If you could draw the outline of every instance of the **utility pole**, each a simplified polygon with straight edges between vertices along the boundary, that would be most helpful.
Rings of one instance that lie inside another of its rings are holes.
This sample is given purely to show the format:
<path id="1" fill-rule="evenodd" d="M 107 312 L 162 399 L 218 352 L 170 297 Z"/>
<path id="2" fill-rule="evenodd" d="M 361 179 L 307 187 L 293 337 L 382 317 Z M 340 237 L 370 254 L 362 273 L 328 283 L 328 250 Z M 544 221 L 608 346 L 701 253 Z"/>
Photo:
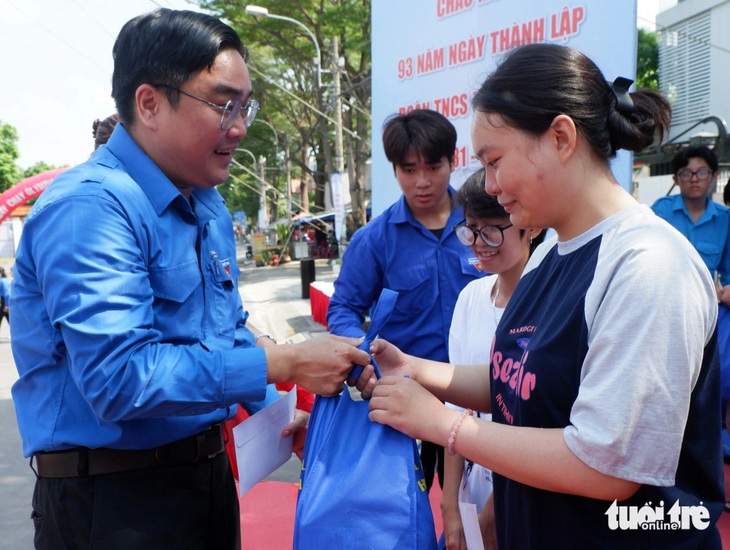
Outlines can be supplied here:
<path id="1" fill-rule="evenodd" d="M 339 58 L 339 39 L 336 35 L 332 40 L 332 66 L 334 101 L 335 137 L 335 169 L 338 173 L 336 177 L 331 179 L 331 185 L 338 185 L 338 190 L 331 189 L 335 211 L 335 219 L 334 230 L 340 244 L 340 254 L 343 254 L 346 241 L 346 235 L 344 229 L 345 223 L 343 178 L 345 177 L 343 147 L 343 131 L 341 85 Z M 338 205 L 334 201 L 334 196 L 338 196 Z"/>
<path id="2" fill-rule="evenodd" d="M 341 93 L 341 83 L 339 61 L 339 38 L 335 36 L 332 40 L 333 58 L 332 72 L 333 76 L 335 104 L 335 111 L 334 115 L 335 125 L 335 168 L 342 175 L 344 171 L 343 142 L 342 100 Z"/>
<path id="3" fill-rule="evenodd" d="M 266 159 L 262 154 L 258 160 L 260 175 L 259 185 L 261 190 L 260 199 L 260 210 L 263 221 L 260 225 L 263 230 L 268 226 L 269 222 L 267 199 L 267 191 L 265 181 L 265 169 Z"/>
<path id="4" fill-rule="evenodd" d="M 285 180 L 286 182 L 286 192 L 287 214 L 289 221 L 292 217 L 292 199 L 291 176 L 291 167 L 289 155 L 289 146 L 288 139 L 285 138 L 284 155 Z"/>

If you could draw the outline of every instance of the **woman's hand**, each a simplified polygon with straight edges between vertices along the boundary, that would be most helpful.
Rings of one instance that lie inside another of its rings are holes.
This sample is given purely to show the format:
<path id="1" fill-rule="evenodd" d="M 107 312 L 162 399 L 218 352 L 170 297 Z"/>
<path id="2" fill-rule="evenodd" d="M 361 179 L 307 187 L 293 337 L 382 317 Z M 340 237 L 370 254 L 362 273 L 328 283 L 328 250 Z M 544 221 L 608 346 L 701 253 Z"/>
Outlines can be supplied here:
<path id="1" fill-rule="evenodd" d="M 447 507 L 441 506 L 445 544 L 446 550 L 467 550 L 467 546 L 462 523 L 458 503 L 456 507 L 451 506 Z"/>
<path id="2" fill-rule="evenodd" d="M 378 381 L 373 390 L 369 404 L 370 408 L 369 418 L 373 421 L 388 425 L 414 438 L 430 441 L 443 445 L 447 441 L 451 426 L 460 413 L 446 408 L 438 399 L 413 379 L 400 376 L 387 376 Z"/>
<path id="3" fill-rule="evenodd" d="M 390 375 L 417 379 L 415 369 L 412 364 L 410 356 L 402 352 L 399 348 L 385 340 L 381 339 L 377 339 L 372 342 L 370 351 L 378 366 L 383 377 Z"/>
<path id="4" fill-rule="evenodd" d="M 301 461 L 302 459 L 304 446 L 310 414 L 310 413 L 296 408 L 294 418 L 291 423 L 290 423 L 282 429 L 281 436 L 286 437 L 293 434 L 293 451 Z"/>
<path id="5" fill-rule="evenodd" d="M 730 307 L 730 284 L 723 287 L 716 282 L 716 287 L 718 298 L 718 303 L 723 304 Z"/>
<path id="6" fill-rule="evenodd" d="M 377 339 L 372 343 L 370 351 L 378 366 L 381 376 L 392 375 L 403 376 L 415 378 L 414 368 L 409 362 L 409 356 L 401 352 L 399 348 L 382 339 Z M 364 368 L 358 379 L 349 378 L 347 382 L 349 386 L 355 386 L 361 393 L 363 400 L 370 399 L 373 390 L 377 382 L 374 367 L 370 365 Z"/>

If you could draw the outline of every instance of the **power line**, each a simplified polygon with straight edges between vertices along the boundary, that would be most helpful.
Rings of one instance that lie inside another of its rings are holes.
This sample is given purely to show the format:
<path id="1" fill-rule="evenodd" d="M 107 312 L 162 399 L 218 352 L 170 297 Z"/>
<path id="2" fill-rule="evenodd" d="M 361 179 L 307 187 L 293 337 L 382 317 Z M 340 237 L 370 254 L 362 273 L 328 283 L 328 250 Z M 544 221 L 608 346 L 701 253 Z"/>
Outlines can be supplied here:
<path id="1" fill-rule="evenodd" d="M 106 73 L 107 69 L 98 64 L 97 62 L 89 57 L 81 50 L 77 48 L 72 44 L 57 34 L 50 28 L 30 15 L 10 0 L 6 0 L 8 4 L 15 8 L 19 12 L 25 16 L 32 22 L 42 28 L 48 33 L 95 66 Z"/>

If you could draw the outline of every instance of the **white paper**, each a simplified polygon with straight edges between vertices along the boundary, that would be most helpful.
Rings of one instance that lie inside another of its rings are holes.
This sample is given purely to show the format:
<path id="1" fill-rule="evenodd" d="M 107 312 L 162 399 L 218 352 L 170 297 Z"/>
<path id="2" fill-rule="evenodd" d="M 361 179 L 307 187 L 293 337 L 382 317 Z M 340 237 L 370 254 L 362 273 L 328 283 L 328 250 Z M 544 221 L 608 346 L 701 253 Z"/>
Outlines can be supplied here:
<path id="1" fill-rule="evenodd" d="M 459 501 L 459 507 L 466 544 L 469 550 L 476 549 L 484 549 L 483 539 L 479 525 L 476 506 L 476 504 Z"/>
<path id="2" fill-rule="evenodd" d="M 293 420 L 296 406 L 296 385 L 292 390 L 277 400 L 251 416 L 233 428 L 233 432 L 239 477 L 239 487 L 240 495 L 244 494 L 256 484 L 284 464 L 291 458 L 293 450 L 293 435 L 283 438 L 281 434 L 282 429 Z"/>

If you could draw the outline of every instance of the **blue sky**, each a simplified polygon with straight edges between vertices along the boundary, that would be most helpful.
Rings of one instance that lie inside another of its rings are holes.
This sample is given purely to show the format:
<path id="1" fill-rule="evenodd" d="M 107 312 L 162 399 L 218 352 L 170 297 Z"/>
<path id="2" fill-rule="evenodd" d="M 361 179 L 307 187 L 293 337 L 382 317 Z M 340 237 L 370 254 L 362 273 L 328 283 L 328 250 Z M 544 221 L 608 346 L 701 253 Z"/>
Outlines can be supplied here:
<path id="1" fill-rule="evenodd" d="M 93 150 L 92 123 L 96 118 L 104 118 L 115 111 L 110 95 L 112 66 L 111 51 L 115 37 L 125 22 L 137 15 L 162 7 L 181 9 L 198 9 L 185 0 L 0 0 L 0 74 L 2 78 L 0 89 L 0 120 L 15 127 L 19 135 L 20 167 L 26 168 L 42 160 L 54 166 L 73 165 L 84 161 Z M 654 30 L 652 23 L 661 0 L 638 0 L 638 25 Z M 253 2 L 266 5 L 264 0 Z"/>

